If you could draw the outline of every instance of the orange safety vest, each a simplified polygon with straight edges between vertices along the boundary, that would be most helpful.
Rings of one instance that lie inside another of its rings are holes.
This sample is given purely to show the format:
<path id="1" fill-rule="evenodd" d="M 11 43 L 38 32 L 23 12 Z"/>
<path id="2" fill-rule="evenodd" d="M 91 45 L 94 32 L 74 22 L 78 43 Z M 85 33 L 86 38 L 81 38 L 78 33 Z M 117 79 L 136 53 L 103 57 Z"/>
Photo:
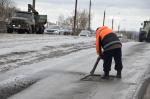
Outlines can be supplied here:
<path id="1" fill-rule="evenodd" d="M 100 27 L 96 32 L 96 46 L 97 54 L 100 55 L 100 53 L 101 49 L 99 45 L 101 45 L 99 43 L 103 41 L 104 37 L 110 33 L 116 33 L 111 29 L 110 29 L 106 26 L 102 26 L 104 27 Z M 99 40 L 100 39 L 102 40 Z"/>

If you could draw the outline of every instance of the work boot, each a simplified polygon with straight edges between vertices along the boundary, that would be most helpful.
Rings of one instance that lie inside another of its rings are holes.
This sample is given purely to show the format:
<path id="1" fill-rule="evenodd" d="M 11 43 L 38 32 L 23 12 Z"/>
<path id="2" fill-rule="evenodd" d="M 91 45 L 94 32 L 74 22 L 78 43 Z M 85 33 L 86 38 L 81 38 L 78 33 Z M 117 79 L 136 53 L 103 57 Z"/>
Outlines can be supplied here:
<path id="1" fill-rule="evenodd" d="M 117 71 L 117 73 L 116 78 L 122 79 L 121 78 L 121 71 Z"/>
<path id="2" fill-rule="evenodd" d="M 109 72 L 105 72 L 103 76 L 100 77 L 103 79 L 109 79 Z"/>

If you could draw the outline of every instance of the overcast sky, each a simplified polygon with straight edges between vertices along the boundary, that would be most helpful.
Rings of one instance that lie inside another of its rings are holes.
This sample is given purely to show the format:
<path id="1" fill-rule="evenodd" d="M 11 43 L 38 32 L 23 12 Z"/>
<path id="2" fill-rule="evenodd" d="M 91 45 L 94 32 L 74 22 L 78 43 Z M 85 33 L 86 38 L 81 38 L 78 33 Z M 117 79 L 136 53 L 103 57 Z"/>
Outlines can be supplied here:
<path id="1" fill-rule="evenodd" d="M 93 13 L 93 18 L 91 24 L 91 28 L 95 30 L 97 27 L 101 27 L 103 25 L 103 21 L 104 11 L 106 7 L 106 15 L 105 22 L 105 26 L 109 26 L 107 27 L 112 28 L 112 20 L 114 16 L 114 24 L 113 26 L 115 31 L 118 30 L 118 26 L 120 22 L 120 29 L 123 30 L 121 29 L 132 31 L 139 31 L 140 26 L 141 28 L 141 23 L 145 20 L 149 20 L 150 18 L 150 0 L 91 0 L 92 4 L 91 11 L 92 15 Z M 75 1 L 77 0 L 36 0 L 35 8 L 39 13 L 40 14 L 47 14 L 48 16 L 48 20 L 55 23 L 58 19 L 58 17 L 61 13 L 62 14 L 66 17 L 72 15 L 74 10 L 75 10 Z M 19 8 L 24 11 L 27 11 L 28 9 L 28 4 L 32 4 L 32 0 L 14 0 L 16 3 L 18 8 Z M 90 0 L 78 0 L 78 9 L 89 9 L 89 2 Z M 127 21 L 122 21 L 122 20 L 126 20 Z M 120 11 L 120 14 L 116 14 L 119 13 Z"/>

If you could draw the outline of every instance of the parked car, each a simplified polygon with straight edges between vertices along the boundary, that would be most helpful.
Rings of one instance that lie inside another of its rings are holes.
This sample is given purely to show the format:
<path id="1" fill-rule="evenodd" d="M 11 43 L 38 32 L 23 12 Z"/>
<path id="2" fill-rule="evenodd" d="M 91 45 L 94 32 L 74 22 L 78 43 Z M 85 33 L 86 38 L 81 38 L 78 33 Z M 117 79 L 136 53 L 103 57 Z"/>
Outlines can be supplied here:
<path id="1" fill-rule="evenodd" d="M 91 37 L 92 35 L 92 33 L 88 30 L 82 30 L 79 34 L 79 36 L 86 36 Z"/>
<path id="2" fill-rule="evenodd" d="M 123 38 L 123 34 L 121 33 L 116 33 L 117 37 L 119 38 Z"/>
<path id="3" fill-rule="evenodd" d="M 65 32 L 63 28 L 61 26 L 57 25 L 49 25 L 51 26 L 47 26 L 49 27 L 44 30 L 44 34 L 53 34 L 60 35 L 64 35 L 64 31 Z"/>
<path id="4" fill-rule="evenodd" d="M 64 35 L 72 35 L 72 27 L 71 26 L 67 26 L 63 25 L 64 26 L 60 26 L 64 29 Z"/>
<path id="5" fill-rule="evenodd" d="M 92 33 L 92 37 L 96 37 L 96 32 L 94 33 Z"/>
<path id="6" fill-rule="evenodd" d="M 96 30 L 91 30 L 92 36 L 92 37 L 96 37 Z"/>

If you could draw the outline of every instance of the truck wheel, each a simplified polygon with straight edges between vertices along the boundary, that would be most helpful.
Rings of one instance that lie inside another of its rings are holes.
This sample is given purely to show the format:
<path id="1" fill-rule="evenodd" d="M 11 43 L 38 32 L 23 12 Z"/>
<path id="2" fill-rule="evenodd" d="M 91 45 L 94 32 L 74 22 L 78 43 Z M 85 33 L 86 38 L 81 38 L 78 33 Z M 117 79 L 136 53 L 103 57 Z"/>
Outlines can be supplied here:
<path id="1" fill-rule="evenodd" d="M 13 29 L 7 29 L 7 33 L 11 33 L 12 35 Z"/>
<path id="2" fill-rule="evenodd" d="M 44 28 L 42 26 L 41 30 L 41 34 L 44 34 Z"/>
<path id="3" fill-rule="evenodd" d="M 37 31 L 37 34 L 42 34 L 42 28 L 38 28 L 40 29 Z"/>
<path id="4" fill-rule="evenodd" d="M 41 34 L 45 33 L 44 32 L 44 29 L 42 27 L 41 29 Z"/>
<path id="5" fill-rule="evenodd" d="M 139 42 L 143 42 L 144 39 L 140 38 L 139 37 Z"/>
<path id="6" fill-rule="evenodd" d="M 35 31 L 35 27 L 34 26 L 30 27 L 32 28 L 32 34 L 36 34 Z"/>
<path id="7" fill-rule="evenodd" d="M 24 34 L 26 32 L 22 30 L 20 30 L 19 29 L 18 34 Z"/>
<path id="8" fill-rule="evenodd" d="M 27 34 L 32 34 L 32 28 L 28 28 L 30 29 L 27 31 Z"/>
<path id="9" fill-rule="evenodd" d="M 42 28 L 39 29 L 39 34 L 42 34 Z"/>
<path id="10" fill-rule="evenodd" d="M 44 34 L 44 27 L 42 30 L 42 34 Z"/>

